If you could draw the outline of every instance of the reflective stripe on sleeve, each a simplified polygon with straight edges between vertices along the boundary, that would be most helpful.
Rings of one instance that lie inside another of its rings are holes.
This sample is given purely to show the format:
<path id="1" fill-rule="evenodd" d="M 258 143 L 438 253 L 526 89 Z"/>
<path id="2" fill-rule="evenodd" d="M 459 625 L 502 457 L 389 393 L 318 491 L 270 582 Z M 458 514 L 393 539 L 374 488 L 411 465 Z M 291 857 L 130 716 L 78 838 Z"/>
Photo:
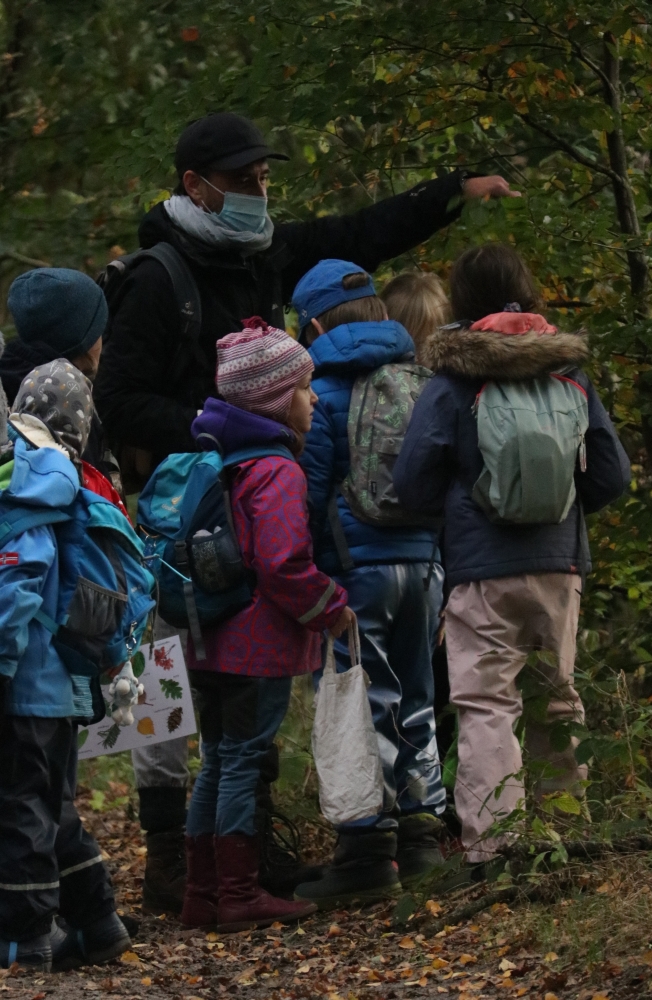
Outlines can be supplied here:
<path id="1" fill-rule="evenodd" d="M 305 625 L 306 624 L 322 613 L 328 602 L 335 590 L 336 585 L 334 580 L 331 580 L 329 585 L 320 599 L 314 607 L 298 619 L 299 624 Z"/>

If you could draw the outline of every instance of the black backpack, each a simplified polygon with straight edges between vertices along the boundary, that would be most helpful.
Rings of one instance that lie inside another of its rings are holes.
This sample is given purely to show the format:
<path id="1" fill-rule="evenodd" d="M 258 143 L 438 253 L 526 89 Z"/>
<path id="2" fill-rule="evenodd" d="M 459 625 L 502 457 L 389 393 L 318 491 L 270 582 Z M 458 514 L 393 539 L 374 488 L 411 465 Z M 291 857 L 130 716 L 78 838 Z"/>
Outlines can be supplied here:
<path id="1" fill-rule="evenodd" d="M 183 256 L 169 243 L 161 242 L 150 248 L 140 249 L 110 262 L 98 275 L 96 281 L 103 290 L 108 303 L 110 315 L 114 316 L 120 304 L 126 278 L 138 264 L 147 259 L 157 260 L 166 270 L 171 281 L 181 321 L 181 336 L 176 358 L 171 366 L 171 371 L 175 373 L 175 380 L 180 381 L 186 366 L 180 363 L 184 353 L 195 362 L 199 362 L 204 369 L 206 360 L 198 345 L 202 322 L 201 298 L 193 275 Z M 188 344 L 192 350 L 187 351 Z"/>

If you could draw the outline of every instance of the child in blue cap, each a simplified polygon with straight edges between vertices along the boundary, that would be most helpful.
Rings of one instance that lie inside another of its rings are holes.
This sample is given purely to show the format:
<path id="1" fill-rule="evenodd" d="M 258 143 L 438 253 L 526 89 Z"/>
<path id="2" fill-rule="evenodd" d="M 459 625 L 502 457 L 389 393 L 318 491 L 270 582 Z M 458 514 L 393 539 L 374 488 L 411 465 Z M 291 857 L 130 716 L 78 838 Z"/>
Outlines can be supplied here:
<path id="1" fill-rule="evenodd" d="M 381 899 L 396 894 L 404 884 L 419 878 L 443 862 L 438 843 L 445 829 L 440 816 L 445 807 L 435 731 L 433 674 L 431 664 L 442 599 L 443 573 L 433 531 L 422 528 L 379 525 L 357 519 L 338 487 L 349 473 L 351 459 L 347 426 L 353 388 L 357 378 L 393 362 L 414 362 L 414 342 L 401 324 L 388 320 L 385 305 L 377 295 L 372 278 L 354 263 L 328 258 L 311 269 L 296 286 L 292 300 L 299 317 L 302 340 L 309 345 L 315 368 L 312 385 L 319 398 L 301 462 L 306 474 L 313 508 L 312 527 L 316 565 L 346 588 L 360 627 L 363 665 L 371 680 L 369 695 L 383 763 L 386 799 L 380 815 L 340 827 L 334 861 L 320 881 L 299 885 L 294 897 L 311 899 L 323 910 L 358 899 Z M 347 644 L 335 642 L 338 670 L 345 670 L 350 663 Z M 423 588 L 430 569 L 430 587 Z"/>

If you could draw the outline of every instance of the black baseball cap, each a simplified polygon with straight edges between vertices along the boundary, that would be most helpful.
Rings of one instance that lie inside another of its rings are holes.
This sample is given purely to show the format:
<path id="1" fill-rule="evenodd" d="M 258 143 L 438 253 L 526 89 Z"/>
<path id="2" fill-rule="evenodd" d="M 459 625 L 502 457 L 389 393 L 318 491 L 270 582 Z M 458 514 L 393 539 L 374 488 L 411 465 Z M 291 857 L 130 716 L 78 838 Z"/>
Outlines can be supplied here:
<path id="1" fill-rule="evenodd" d="M 238 168 L 262 159 L 289 160 L 288 156 L 274 151 L 268 146 L 260 129 L 245 117 L 228 112 L 210 114 L 189 124 L 179 138 L 175 153 L 175 164 L 180 180 L 187 169 L 199 171 L 210 166 L 216 170 L 229 170 Z"/>

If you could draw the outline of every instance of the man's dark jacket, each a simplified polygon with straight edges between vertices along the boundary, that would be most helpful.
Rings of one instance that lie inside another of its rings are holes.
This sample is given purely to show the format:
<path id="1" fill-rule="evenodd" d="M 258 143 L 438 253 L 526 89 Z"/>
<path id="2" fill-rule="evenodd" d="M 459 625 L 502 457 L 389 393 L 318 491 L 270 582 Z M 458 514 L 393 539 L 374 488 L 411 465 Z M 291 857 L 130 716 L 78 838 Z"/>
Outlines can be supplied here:
<path id="1" fill-rule="evenodd" d="M 197 350 L 181 342 L 181 320 L 169 277 L 160 262 L 145 258 L 125 279 L 106 340 L 94 394 L 100 416 L 111 441 L 152 452 L 155 462 L 172 452 L 196 450 L 189 426 L 214 388 L 217 339 L 242 328 L 243 319 L 257 315 L 276 327 L 284 328 L 284 310 L 300 277 L 323 258 L 347 258 L 371 273 L 382 263 L 421 243 L 460 214 L 460 174 L 453 173 L 443 178 L 428 182 L 348 216 L 327 216 L 310 221 L 276 225 L 270 249 L 244 259 L 238 254 L 217 254 L 175 226 L 160 203 L 143 218 L 139 232 L 141 247 L 148 248 L 161 241 L 172 243 L 184 256 L 194 275 L 201 297 L 202 327 Z"/>
<path id="2" fill-rule="evenodd" d="M 513 575 L 549 572 L 578 573 L 590 569 L 587 538 L 582 511 L 576 499 L 566 519 L 558 524 L 493 524 L 470 495 L 483 467 L 474 408 L 475 399 L 487 380 L 536 378 L 561 369 L 588 394 L 589 425 L 586 434 L 586 472 L 576 468 L 575 485 L 585 513 L 595 512 L 623 495 L 629 484 L 630 466 L 611 421 L 588 377 L 576 366 L 588 356 L 585 338 L 577 334 L 517 335 L 445 328 L 437 331 L 435 349 L 439 370 L 418 399 L 394 471 L 394 485 L 400 500 L 408 509 L 434 515 L 444 512 L 443 554 L 448 586 Z"/>

